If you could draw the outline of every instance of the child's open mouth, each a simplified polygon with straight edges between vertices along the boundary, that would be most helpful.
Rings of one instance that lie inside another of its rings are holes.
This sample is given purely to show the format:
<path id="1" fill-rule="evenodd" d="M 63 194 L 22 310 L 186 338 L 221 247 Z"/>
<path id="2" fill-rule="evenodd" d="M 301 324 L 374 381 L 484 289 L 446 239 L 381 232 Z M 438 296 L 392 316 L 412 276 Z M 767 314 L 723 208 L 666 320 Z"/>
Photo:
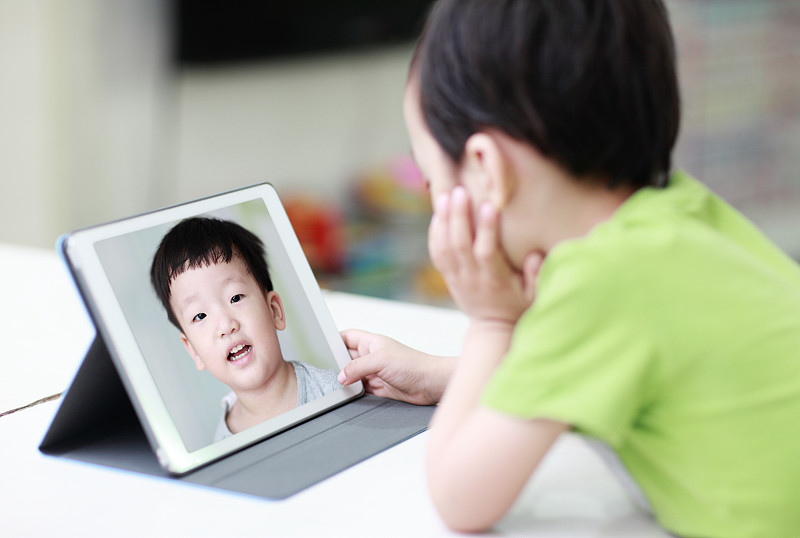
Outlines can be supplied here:
<path id="1" fill-rule="evenodd" d="M 229 352 L 227 360 L 230 362 L 235 362 L 241 359 L 249 354 L 252 350 L 252 346 L 243 344 L 240 344 L 235 347 Z"/>

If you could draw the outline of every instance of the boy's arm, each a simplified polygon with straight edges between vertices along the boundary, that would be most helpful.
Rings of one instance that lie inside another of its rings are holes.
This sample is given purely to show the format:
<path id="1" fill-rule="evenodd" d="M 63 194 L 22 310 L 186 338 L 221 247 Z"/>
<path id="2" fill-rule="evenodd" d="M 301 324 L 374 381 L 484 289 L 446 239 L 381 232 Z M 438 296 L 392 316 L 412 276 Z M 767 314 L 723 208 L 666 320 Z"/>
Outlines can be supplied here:
<path id="1" fill-rule="evenodd" d="M 512 417 L 490 410 L 480 404 L 480 397 L 487 383 L 509 349 L 515 324 L 523 312 L 534 301 L 536 280 L 543 256 L 535 251 L 527 257 L 521 272 L 512 267 L 503 253 L 499 237 L 499 218 L 495 209 L 486 203 L 481 207 L 473 234 L 470 204 L 463 187 L 456 187 L 451 195 L 444 194 L 438 197 L 429 232 L 429 246 L 433 262 L 443 275 L 454 298 L 471 319 L 458 364 L 431 424 L 427 466 L 430 491 L 438 511 L 449 527 L 463 531 L 485 530 L 505 514 L 540 461 L 560 433 L 567 429 L 567 424 L 543 419 L 529 420 Z"/>
<path id="2" fill-rule="evenodd" d="M 492 322 L 475 321 L 469 327 L 460 361 L 431 424 L 427 466 L 429 488 L 436 508 L 448 526 L 459 531 L 480 531 L 489 528 L 507 512 L 541 459 L 556 439 L 567 427 L 564 423 L 543 419 L 525 420 L 498 413 L 480 405 L 479 398 L 491 374 L 501 361 L 510 341 L 513 326 Z"/>

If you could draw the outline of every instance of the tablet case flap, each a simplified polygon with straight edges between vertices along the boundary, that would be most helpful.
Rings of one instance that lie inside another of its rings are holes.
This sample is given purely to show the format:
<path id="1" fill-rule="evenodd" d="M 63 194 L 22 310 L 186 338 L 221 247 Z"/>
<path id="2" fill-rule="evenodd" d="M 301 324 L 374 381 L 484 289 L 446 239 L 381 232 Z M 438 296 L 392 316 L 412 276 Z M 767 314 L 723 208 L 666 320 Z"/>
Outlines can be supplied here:
<path id="1" fill-rule="evenodd" d="M 435 407 L 414 405 L 367 395 L 332 410 L 281 433 L 180 477 L 172 476 L 160 467 L 102 339 L 98 335 L 87 353 L 40 446 L 43 453 L 80 461 L 272 499 L 285 498 L 413 436 L 426 429 Z"/>

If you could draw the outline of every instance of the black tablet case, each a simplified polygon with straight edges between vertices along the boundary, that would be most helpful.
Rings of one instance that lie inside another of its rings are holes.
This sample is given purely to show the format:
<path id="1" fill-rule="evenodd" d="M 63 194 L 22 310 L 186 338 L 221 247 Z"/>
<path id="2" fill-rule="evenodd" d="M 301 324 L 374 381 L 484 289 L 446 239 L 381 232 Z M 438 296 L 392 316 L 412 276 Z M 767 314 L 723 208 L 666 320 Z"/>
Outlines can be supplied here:
<path id="1" fill-rule="evenodd" d="M 365 395 L 272 437 L 182 476 L 172 476 L 160 466 L 102 338 L 98 335 L 90 347 L 39 448 L 46 454 L 184 482 L 273 499 L 285 498 L 407 439 L 427 429 L 434 407 L 421 406 Z"/>

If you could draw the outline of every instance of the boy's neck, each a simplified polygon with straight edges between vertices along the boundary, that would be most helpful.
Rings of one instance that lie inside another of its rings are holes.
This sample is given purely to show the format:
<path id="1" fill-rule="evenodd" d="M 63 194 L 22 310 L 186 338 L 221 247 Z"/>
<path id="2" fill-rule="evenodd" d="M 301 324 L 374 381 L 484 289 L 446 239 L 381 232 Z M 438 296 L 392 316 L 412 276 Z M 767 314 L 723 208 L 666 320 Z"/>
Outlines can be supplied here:
<path id="1" fill-rule="evenodd" d="M 244 391 L 236 390 L 237 401 L 229 413 L 227 421 L 229 428 L 235 433 L 279 415 L 296 407 L 297 401 L 297 382 L 293 365 L 282 360 L 273 376 L 262 386 L 256 389 Z"/>
<path id="2" fill-rule="evenodd" d="M 573 179 L 572 195 L 564 199 L 564 207 L 562 211 L 556 211 L 555 216 L 557 224 L 548 240 L 548 251 L 562 241 L 586 236 L 598 225 L 610 219 L 614 214 L 637 189 L 630 187 L 618 187 L 612 190 L 600 183 L 585 183 Z"/>
<path id="3" fill-rule="evenodd" d="M 606 177 L 576 177 L 559 165 L 524 143 L 512 141 L 506 144 L 506 153 L 510 158 L 512 173 L 517 176 L 514 200 L 510 201 L 510 207 L 522 223 L 527 219 L 533 219 L 536 238 L 531 238 L 535 244 L 529 246 L 533 250 L 540 250 L 546 253 L 563 241 L 585 236 L 597 225 L 609 219 L 636 190 L 632 187 L 622 186 L 612 189 L 608 187 Z"/>
<path id="4" fill-rule="evenodd" d="M 497 143 L 504 163 L 503 171 L 495 185 L 505 185 L 497 188 L 509 194 L 502 209 L 506 225 L 513 230 L 510 234 L 518 257 L 534 251 L 548 252 L 563 241 L 585 236 L 597 225 L 611 218 L 620 206 L 635 192 L 635 188 L 622 186 L 612 189 L 607 186 L 606 177 L 577 177 L 568 172 L 565 168 L 526 143 L 515 139 L 501 132 L 491 131 Z"/>

